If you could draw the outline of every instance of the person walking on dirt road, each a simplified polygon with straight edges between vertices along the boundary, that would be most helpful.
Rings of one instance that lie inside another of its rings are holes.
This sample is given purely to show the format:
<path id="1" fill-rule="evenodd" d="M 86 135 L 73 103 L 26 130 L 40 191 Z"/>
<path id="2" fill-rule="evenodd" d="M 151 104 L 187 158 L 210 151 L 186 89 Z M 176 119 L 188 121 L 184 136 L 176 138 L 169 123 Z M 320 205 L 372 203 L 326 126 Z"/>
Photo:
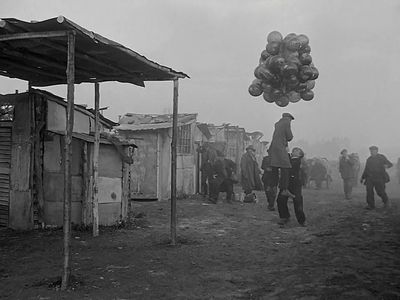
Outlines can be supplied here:
<path id="1" fill-rule="evenodd" d="M 241 182 L 242 186 L 245 196 L 244 202 L 253 202 L 255 199 L 255 194 L 253 194 L 253 190 L 262 190 L 262 183 L 260 177 L 261 172 L 258 165 L 255 154 L 256 151 L 253 145 L 249 145 L 246 149 L 246 152 L 242 155 L 240 163 L 241 173 Z"/>
<path id="2" fill-rule="evenodd" d="M 349 201 L 352 197 L 352 191 L 354 183 L 355 176 L 354 165 L 354 161 L 349 157 L 348 152 L 345 148 L 340 152 L 339 165 L 339 171 L 341 176 L 343 180 L 343 184 L 345 199 Z"/>
<path id="3" fill-rule="evenodd" d="M 369 147 L 371 156 L 367 159 L 365 167 L 360 182 L 366 185 L 366 197 L 367 205 L 366 209 L 375 209 L 374 190 L 381 198 L 384 204 L 384 207 L 387 207 L 389 200 L 385 188 L 386 183 L 390 181 L 389 176 L 385 169 L 394 166 L 384 155 L 378 153 L 378 147 L 376 146 Z"/>
<path id="4" fill-rule="evenodd" d="M 289 184 L 288 188 L 291 193 L 295 195 L 293 199 L 293 204 L 297 221 L 302 226 L 304 226 L 306 218 L 303 209 L 303 201 L 302 190 L 303 182 L 301 177 L 302 159 L 304 157 L 304 153 L 301 148 L 295 147 L 292 151 L 290 158 L 290 162 L 292 167 L 289 174 Z M 289 196 L 283 194 L 283 190 L 281 188 L 277 199 L 278 211 L 280 219 L 278 223 L 279 225 L 283 225 L 287 223 L 290 219 L 290 215 L 287 204 L 288 202 Z"/>

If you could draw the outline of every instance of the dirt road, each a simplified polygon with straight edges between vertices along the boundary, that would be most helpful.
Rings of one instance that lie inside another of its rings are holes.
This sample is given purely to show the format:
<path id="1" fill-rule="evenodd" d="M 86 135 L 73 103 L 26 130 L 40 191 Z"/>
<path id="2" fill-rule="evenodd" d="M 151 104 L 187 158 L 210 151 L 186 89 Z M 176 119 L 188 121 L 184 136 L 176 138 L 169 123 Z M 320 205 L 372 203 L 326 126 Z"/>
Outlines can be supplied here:
<path id="1" fill-rule="evenodd" d="M 390 209 L 383 209 L 379 200 L 375 211 L 364 210 L 365 203 L 363 186 L 356 189 L 352 200 L 343 200 L 340 183 L 336 183 L 328 190 L 305 190 L 305 210 L 307 217 L 307 227 L 299 227 L 294 218 L 283 229 L 277 225 L 278 213 L 267 211 L 265 197 L 259 192 L 260 203 L 254 204 L 245 204 L 238 202 L 231 204 L 220 202 L 216 205 L 205 205 L 201 199 L 187 199 L 178 201 L 178 223 L 179 245 L 174 247 L 169 245 L 169 202 L 133 203 L 134 226 L 120 229 L 103 229 L 99 238 L 92 238 L 89 232 L 73 231 L 72 260 L 74 281 L 71 290 L 64 292 L 58 291 L 57 278 L 61 273 L 62 253 L 62 230 L 45 230 L 26 233 L 17 233 L 6 230 L 0 230 L 0 299 L 277 299 L 400 299 L 400 187 L 392 182 L 388 189 L 392 201 Z"/>

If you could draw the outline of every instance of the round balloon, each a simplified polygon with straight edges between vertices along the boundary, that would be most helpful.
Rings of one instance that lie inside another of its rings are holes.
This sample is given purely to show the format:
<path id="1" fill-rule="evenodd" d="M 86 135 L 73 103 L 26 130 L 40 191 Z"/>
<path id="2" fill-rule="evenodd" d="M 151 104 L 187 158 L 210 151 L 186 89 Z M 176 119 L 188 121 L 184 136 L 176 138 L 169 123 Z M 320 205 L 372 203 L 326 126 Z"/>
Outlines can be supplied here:
<path id="1" fill-rule="evenodd" d="M 286 40 L 286 48 L 290 51 L 298 51 L 301 45 L 299 39 L 298 41 L 297 37 L 293 37 L 293 38 L 288 40 L 287 42 Z"/>
<path id="2" fill-rule="evenodd" d="M 282 68 L 282 74 L 283 76 L 288 78 L 289 77 L 292 75 L 296 75 L 298 72 L 298 68 L 296 64 L 290 63 L 286 63 L 288 64 L 284 64 Z"/>
<path id="3" fill-rule="evenodd" d="M 310 53 L 311 51 L 311 47 L 308 45 L 303 45 L 305 46 L 301 46 L 299 50 L 300 53 Z"/>
<path id="4" fill-rule="evenodd" d="M 310 90 L 314 88 L 315 86 L 315 81 L 313 80 L 308 80 L 306 83 L 308 91 L 309 90 Z"/>
<path id="5" fill-rule="evenodd" d="M 301 100 L 301 97 L 299 93 L 294 91 L 290 92 L 287 95 L 289 99 L 289 100 L 291 103 L 295 103 Z"/>
<path id="6" fill-rule="evenodd" d="M 267 39 L 268 43 L 277 42 L 281 42 L 283 38 L 282 34 L 280 32 L 276 31 L 273 31 L 268 34 Z"/>
<path id="7" fill-rule="evenodd" d="M 262 87 L 263 92 L 270 93 L 273 88 L 271 84 L 266 82 L 262 82 L 261 85 L 261 89 Z"/>
<path id="8" fill-rule="evenodd" d="M 302 34 L 301 34 L 297 36 L 298 41 L 299 40 L 301 47 L 303 47 L 309 44 L 309 39 L 306 35 Z"/>
<path id="9" fill-rule="evenodd" d="M 318 78 L 319 76 L 319 72 L 317 68 L 315 67 L 311 67 L 312 75 L 309 77 L 313 80 L 314 80 Z"/>
<path id="10" fill-rule="evenodd" d="M 280 47 L 280 43 L 276 42 L 271 42 L 266 45 L 266 50 L 269 54 L 273 55 L 277 55 L 279 53 Z"/>
<path id="11" fill-rule="evenodd" d="M 275 100 L 279 99 L 283 94 L 281 90 L 279 89 L 273 89 L 270 93 L 271 98 Z"/>
<path id="12" fill-rule="evenodd" d="M 267 50 L 263 50 L 261 53 L 261 57 L 264 61 L 265 60 L 272 55 L 270 54 L 269 54 Z"/>
<path id="13" fill-rule="evenodd" d="M 299 55 L 299 59 L 302 65 L 308 65 L 312 62 L 312 58 L 310 54 L 306 53 L 303 53 Z"/>
<path id="14" fill-rule="evenodd" d="M 286 42 L 293 38 L 297 36 L 295 33 L 289 33 L 288 36 L 287 34 L 283 40 L 285 42 Z"/>
<path id="15" fill-rule="evenodd" d="M 281 107 L 285 107 L 289 104 L 289 100 L 288 96 L 284 95 L 282 96 L 276 100 L 275 101 L 276 104 Z"/>
<path id="16" fill-rule="evenodd" d="M 310 90 L 308 90 L 300 94 L 302 99 L 306 101 L 309 101 L 313 99 L 314 97 L 314 92 Z"/>
<path id="17" fill-rule="evenodd" d="M 269 59 L 268 67 L 271 71 L 271 72 L 275 74 L 279 74 L 281 71 L 281 70 L 285 63 L 285 59 L 282 56 L 278 55 L 274 55 L 276 56 L 272 56 L 270 60 Z"/>
<path id="18" fill-rule="evenodd" d="M 273 103 L 275 100 L 271 97 L 270 93 L 266 92 L 263 92 L 263 97 L 265 101 L 269 103 Z"/>
<path id="19" fill-rule="evenodd" d="M 263 91 L 260 86 L 255 84 L 252 84 L 250 85 L 248 90 L 250 95 L 255 97 L 260 96 L 263 92 Z"/>

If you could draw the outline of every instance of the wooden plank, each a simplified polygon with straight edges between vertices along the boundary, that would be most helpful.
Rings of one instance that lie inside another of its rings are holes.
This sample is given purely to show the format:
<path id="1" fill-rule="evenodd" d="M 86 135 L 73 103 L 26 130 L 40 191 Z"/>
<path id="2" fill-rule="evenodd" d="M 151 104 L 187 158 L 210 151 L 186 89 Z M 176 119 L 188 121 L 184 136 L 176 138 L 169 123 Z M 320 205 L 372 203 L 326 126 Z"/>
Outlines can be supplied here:
<path id="1" fill-rule="evenodd" d="M 92 202 L 92 206 L 93 214 L 92 212 L 93 222 L 93 236 L 99 236 L 99 231 L 98 224 L 99 226 L 98 205 L 98 180 L 99 158 L 99 144 L 100 140 L 99 125 L 99 106 L 100 98 L 99 83 L 95 83 L 95 138 L 93 150 L 93 185 Z"/>
<path id="2" fill-rule="evenodd" d="M 69 31 L 51 31 L 49 32 L 36 32 L 18 33 L 2 35 L 0 37 L 0 42 L 5 41 L 28 39 L 29 39 L 50 38 L 67 36 L 67 35 Z M 1 24 L 0 22 L 0 27 L 4 28 L 2 22 Z"/>
<path id="3" fill-rule="evenodd" d="M 176 226 L 177 222 L 176 215 L 177 215 L 176 210 L 176 187 L 177 165 L 177 140 L 178 128 L 177 124 L 178 112 L 178 88 L 179 86 L 178 79 L 173 80 L 173 124 L 172 131 L 171 154 L 171 213 L 170 228 L 171 244 L 174 245 L 176 244 Z"/>
<path id="4" fill-rule="evenodd" d="M 0 163 L 6 163 L 10 164 L 11 162 L 11 156 L 10 158 L 6 158 L 0 155 Z"/>
<path id="5" fill-rule="evenodd" d="M 0 173 L 3 174 L 10 174 L 10 169 L 8 168 L 0 167 Z"/>
<path id="6" fill-rule="evenodd" d="M 64 178 L 64 203 L 63 226 L 63 269 L 61 286 L 61 290 L 66 290 L 69 284 L 70 273 L 71 271 L 70 267 L 71 223 L 71 204 L 72 182 L 71 170 L 72 148 L 71 141 L 72 143 L 72 136 L 74 120 L 74 94 L 75 72 L 75 33 L 71 31 L 68 35 L 67 79 L 67 120 L 66 129 L 64 157 L 65 157 Z"/>

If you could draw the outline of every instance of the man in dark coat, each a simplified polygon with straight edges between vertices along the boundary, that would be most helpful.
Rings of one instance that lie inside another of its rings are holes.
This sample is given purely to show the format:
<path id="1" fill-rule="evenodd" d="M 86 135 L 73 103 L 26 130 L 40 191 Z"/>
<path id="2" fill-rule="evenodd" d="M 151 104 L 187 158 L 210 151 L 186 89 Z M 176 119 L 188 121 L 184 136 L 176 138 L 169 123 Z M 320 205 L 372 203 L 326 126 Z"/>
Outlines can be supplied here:
<path id="1" fill-rule="evenodd" d="M 289 175 L 289 184 L 288 188 L 291 193 L 295 195 L 293 199 L 293 204 L 297 221 L 300 225 L 304 226 L 306 218 L 303 209 L 303 198 L 302 193 L 303 179 L 301 178 L 303 162 L 304 153 L 301 148 L 296 147 L 292 149 L 292 153 L 289 157 L 290 157 L 291 167 Z M 278 210 L 280 218 L 279 225 L 283 225 L 287 223 L 290 218 L 290 214 L 288 208 L 288 196 L 285 196 L 282 192 L 281 188 L 278 195 L 277 202 Z"/>
<path id="2" fill-rule="evenodd" d="M 349 201 L 352 197 L 352 191 L 354 183 L 355 175 L 355 171 L 354 166 L 355 162 L 349 157 L 347 149 L 343 149 L 340 153 L 341 155 L 339 159 L 339 171 L 341 176 L 343 180 L 343 184 L 345 199 Z"/>
<path id="3" fill-rule="evenodd" d="M 290 113 L 283 113 L 281 119 L 276 123 L 271 143 L 268 151 L 271 158 L 271 166 L 275 168 L 280 169 L 280 177 L 279 186 L 282 191 L 283 195 L 293 197 L 295 196 L 288 191 L 289 178 L 289 172 L 291 165 L 288 153 L 288 143 L 293 139 L 293 135 L 291 129 L 291 121 L 295 119 Z"/>
<path id="4" fill-rule="evenodd" d="M 236 172 L 236 164 L 232 160 L 224 158 L 219 152 L 219 154 L 215 161 L 212 165 L 211 170 L 211 175 L 209 180 L 210 188 L 210 193 L 209 198 L 210 202 L 216 204 L 218 200 L 219 194 L 221 192 L 226 192 L 226 201 L 231 204 L 233 193 L 233 184 L 236 183 L 232 175 Z"/>
<path id="5" fill-rule="evenodd" d="M 252 202 L 248 201 L 250 197 L 254 198 L 253 190 L 263 190 L 262 185 L 260 177 L 261 172 L 258 165 L 255 155 L 256 149 L 251 145 L 246 148 L 246 152 L 242 155 L 240 163 L 241 171 L 241 182 L 243 190 L 245 194 L 245 202 Z"/>
<path id="6" fill-rule="evenodd" d="M 267 199 L 268 204 L 268 208 L 271 212 L 275 210 L 275 201 L 277 193 L 277 189 L 279 178 L 278 169 L 274 168 L 271 167 L 271 157 L 268 155 L 264 157 L 262 161 L 261 168 L 263 171 L 262 180 L 264 187 L 265 192 Z"/>
<path id="7" fill-rule="evenodd" d="M 201 173 L 201 191 L 203 195 L 203 196 L 207 196 L 209 193 L 209 183 L 212 170 L 212 166 L 215 161 L 217 156 L 216 151 L 216 150 L 211 147 L 207 144 L 204 145 L 199 148 L 199 152 L 201 153 L 201 165 L 200 169 Z"/>
<path id="8" fill-rule="evenodd" d="M 391 167 L 394 165 L 383 155 L 378 153 L 378 146 L 372 146 L 369 148 L 371 156 L 367 159 L 364 171 L 361 178 L 360 182 L 366 185 L 366 197 L 367 205 L 366 209 L 375 209 L 374 190 L 381 198 L 384 204 L 384 207 L 387 207 L 389 200 L 385 190 L 385 184 L 390 180 L 386 169 Z"/>

